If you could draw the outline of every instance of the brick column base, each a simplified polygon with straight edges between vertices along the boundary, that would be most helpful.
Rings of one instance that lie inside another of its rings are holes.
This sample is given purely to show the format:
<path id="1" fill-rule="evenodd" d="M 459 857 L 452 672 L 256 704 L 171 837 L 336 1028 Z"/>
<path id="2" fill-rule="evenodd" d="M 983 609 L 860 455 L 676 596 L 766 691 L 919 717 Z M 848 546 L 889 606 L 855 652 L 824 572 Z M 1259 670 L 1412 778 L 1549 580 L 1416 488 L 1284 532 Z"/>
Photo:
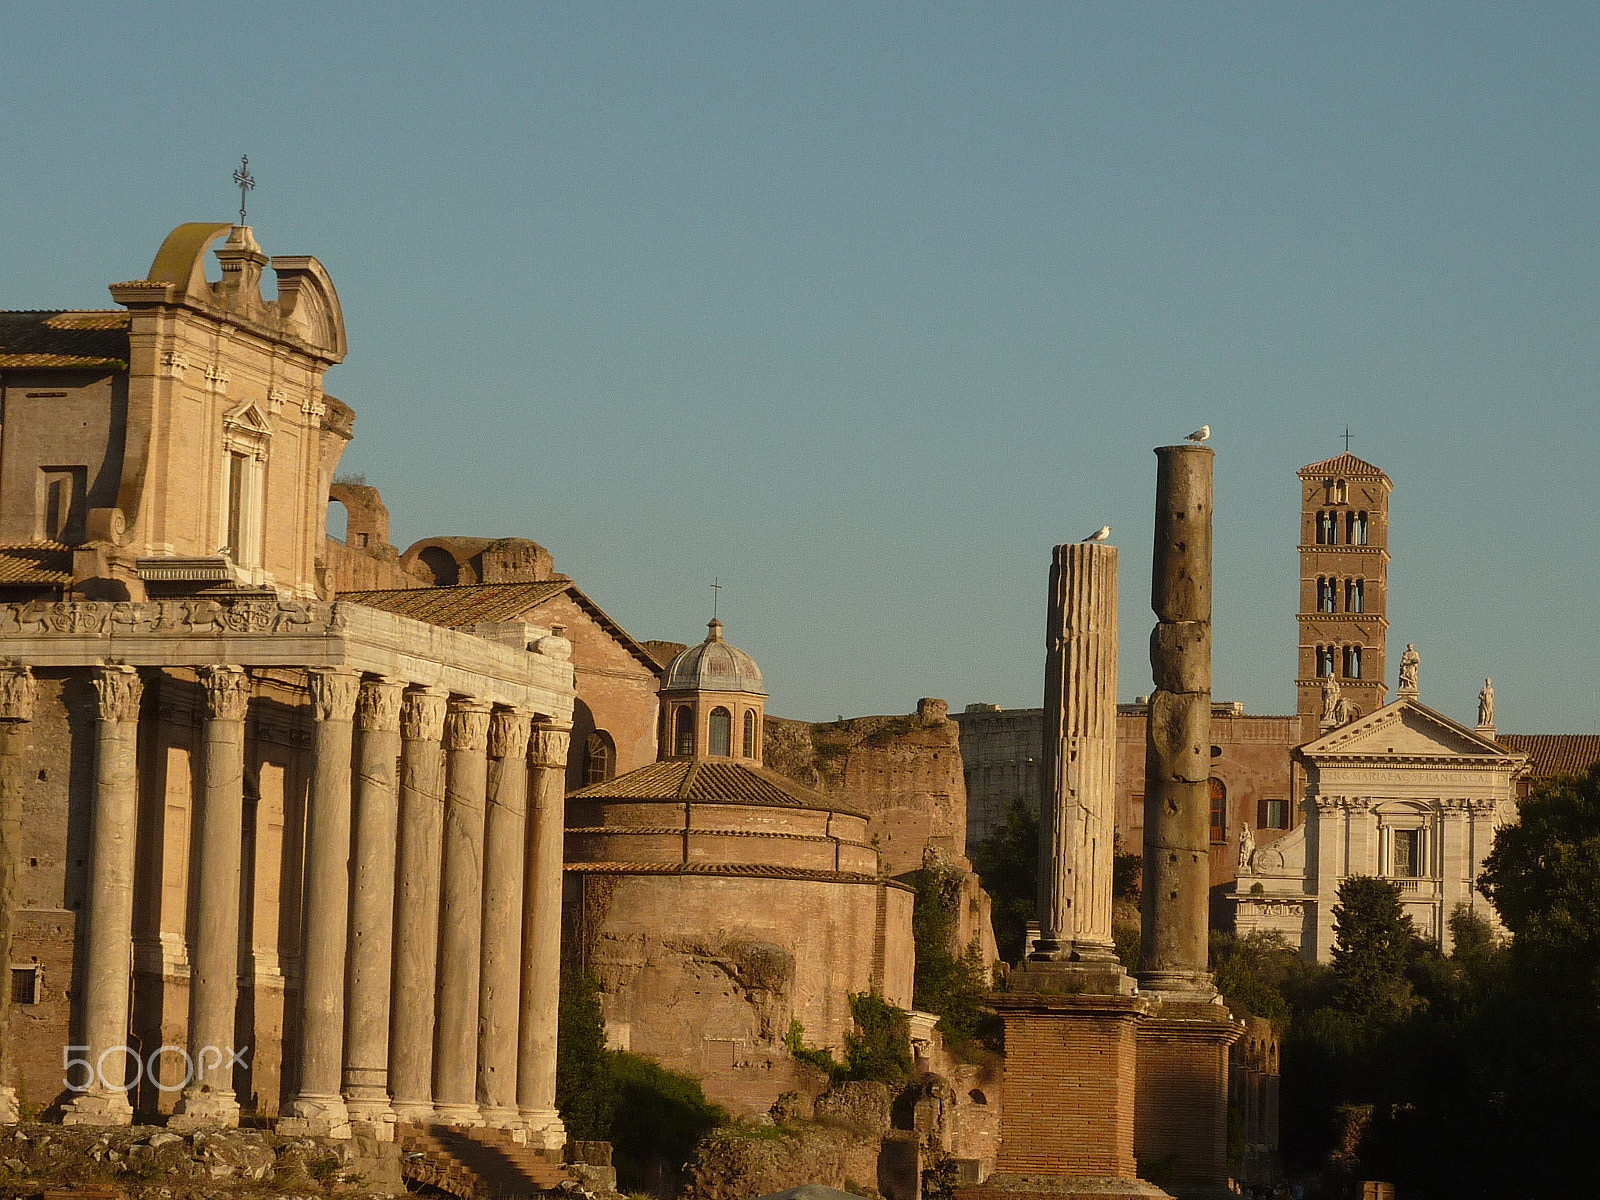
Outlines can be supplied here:
<path id="1" fill-rule="evenodd" d="M 1135 1154 L 1145 1169 L 1183 1200 L 1229 1195 L 1226 1157 L 1229 1048 L 1242 1034 L 1242 1026 L 1219 1004 L 1175 1001 L 1157 1004 L 1151 1016 L 1139 1026 L 1137 1042 L 1137 1104 Z"/>

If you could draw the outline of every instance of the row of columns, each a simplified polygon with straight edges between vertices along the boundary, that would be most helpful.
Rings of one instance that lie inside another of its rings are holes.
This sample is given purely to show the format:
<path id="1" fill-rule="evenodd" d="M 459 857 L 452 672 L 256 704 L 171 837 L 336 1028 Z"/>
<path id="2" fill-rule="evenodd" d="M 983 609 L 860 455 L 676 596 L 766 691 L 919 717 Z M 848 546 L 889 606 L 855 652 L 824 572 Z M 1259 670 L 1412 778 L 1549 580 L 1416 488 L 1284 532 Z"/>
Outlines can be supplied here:
<path id="1" fill-rule="evenodd" d="M 297 1092 L 288 1112 L 310 1132 L 340 1135 L 357 1121 L 383 1135 L 393 1121 L 488 1124 L 526 1131 L 536 1144 L 559 1145 L 564 1136 L 554 1101 L 564 777 L 570 726 L 534 720 L 529 712 L 345 670 L 308 671 L 314 725 L 306 829 Z M 207 700 L 194 852 L 198 892 L 191 949 L 188 1055 L 194 1071 L 173 1115 L 177 1125 L 237 1125 L 233 1046 L 238 987 L 245 718 L 251 683 L 242 667 L 219 665 L 200 669 Z M 81 1037 L 93 1076 L 66 1109 L 67 1122 L 116 1123 L 132 1120 L 126 1089 L 128 1013 L 137 786 L 135 750 L 141 683 L 134 668 L 109 664 L 94 673 L 99 700 Z"/>

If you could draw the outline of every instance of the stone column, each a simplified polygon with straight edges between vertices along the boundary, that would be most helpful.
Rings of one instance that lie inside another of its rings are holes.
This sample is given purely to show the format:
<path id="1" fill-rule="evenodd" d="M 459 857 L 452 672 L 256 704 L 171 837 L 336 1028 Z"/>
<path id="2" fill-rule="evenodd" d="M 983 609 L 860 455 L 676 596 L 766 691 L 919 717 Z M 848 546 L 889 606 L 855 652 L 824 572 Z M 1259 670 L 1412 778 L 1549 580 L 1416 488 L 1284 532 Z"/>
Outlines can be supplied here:
<path id="1" fill-rule="evenodd" d="M 484 849 L 483 936 L 479 1000 L 478 1053 L 478 1097 L 486 1124 L 508 1128 L 522 1127 L 517 1107 L 517 1071 L 526 832 L 528 714 L 500 707 L 493 712 L 489 731 L 488 800 Z"/>
<path id="2" fill-rule="evenodd" d="M 186 1130 L 203 1125 L 237 1126 L 240 1112 L 233 1085 L 234 1044 L 238 978 L 245 720 L 250 690 L 249 678 L 240 666 L 216 665 L 200 670 L 208 704 L 203 736 L 204 773 L 192 859 L 197 863 L 195 921 L 192 934 L 188 1050 L 194 1073 L 174 1113 L 175 1127 Z M 241 1057 L 253 1048 L 240 1047 Z"/>
<path id="3" fill-rule="evenodd" d="M 64 1111 L 63 1122 L 103 1125 L 131 1123 L 132 1109 L 127 1090 L 130 1074 L 129 1034 L 132 930 L 137 811 L 136 745 L 142 682 L 133 667 L 109 664 L 96 670 L 93 681 L 98 695 L 94 792 L 83 965 L 80 1048 L 74 1052 L 91 1066 L 73 1068 L 71 1084 L 88 1083 Z"/>
<path id="4" fill-rule="evenodd" d="M 479 973 L 481 963 L 487 743 L 490 706 L 483 701 L 462 697 L 452 699 L 446 725 L 447 775 L 444 820 L 439 933 L 438 1003 L 435 1037 L 434 1084 L 435 1113 L 441 1122 L 458 1126 L 483 1123 L 476 1097 Z"/>
<path id="5" fill-rule="evenodd" d="M 1115 954 L 1111 931 L 1113 843 L 1115 822 L 1116 712 L 1118 629 L 1117 549 L 1103 544 L 1079 543 L 1056 546 L 1051 570 L 1048 614 L 1040 843 L 1040 938 L 1032 956 L 1036 960 L 1071 964 L 1088 991 L 1126 993 L 1132 986 Z"/>
<path id="6" fill-rule="evenodd" d="M 25 755 L 35 702 L 36 686 L 29 667 L 20 663 L 0 660 L 0 964 L 9 964 L 17 905 L 21 857 L 22 808 L 24 803 Z M 0 1123 L 13 1123 L 21 1117 L 15 1087 L 9 1082 L 14 1076 L 14 1056 L 10 1034 L 10 985 L 0 987 Z"/>
<path id="7" fill-rule="evenodd" d="M 525 919 L 522 949 L 522 1009 L 519 1028 L 517 1104 L 532 1145 L 549 1150 L 564 1146 L 567 1134 L 555 1106 L 556 1043 L 561 961 L 560 949 L 565 777 L 571 725 L 546 722 L 535 726 L 530 743 L 533 794 L 529 825 L 524 894 Z"/>
<path id="8" fill-rule="evenodd" d="M 1214 995 L 1207 967 L 1208 936 L 1211 703 L 1211 611 L 1213 450 L 1197 444 L 1159 447 L 1151 605 L 1158 619 L 1150 643 L 1155 688 L 1150 698 L 1147 724 L 1141 988 L 1145 991 Z"/>
<path id="9" fill-rule="evenodd" d="M 366 1123 L 380 1140 L 393 1139 L 394 1113 L 389 1104 L 388 1065 L 397 832 L 398 828 L 397 766 L 400 753 L 400 713 L 403 685 L 395 680 L 368 680 L 362 684 L 358 701 L 359 761 L 354 808 L 354 841 L 343 1084 L 347 1110 L 352 1122 Z"/>
<path id="10" fill-rule="evenodd" d="M 439 935 L 439 888 L 443 810 L 442 737 L 448 696 L 431 688 L 406 691 L 400 715 L 402 743 L 398 827 L 391 1035 L 389 1053 L 389 1082 L 397 1120 L 424 1123 L 433 1118 L 432 1073 L 437 954 Z"/>
<path id="11" fill-rule="evenodd" d="M 348 1136 L 348 1114 L 341 1094 L 345 968 L 351 850 L 351 765 L 354 711 L 361 680 L 358 672 L 320 669 L 307 672 L 313 716 L 313 769 L 307 815 L 301 957 L 299 1091 L 289 1110 L 307 1125 L 296 1133 L 329 1136 Z"/>

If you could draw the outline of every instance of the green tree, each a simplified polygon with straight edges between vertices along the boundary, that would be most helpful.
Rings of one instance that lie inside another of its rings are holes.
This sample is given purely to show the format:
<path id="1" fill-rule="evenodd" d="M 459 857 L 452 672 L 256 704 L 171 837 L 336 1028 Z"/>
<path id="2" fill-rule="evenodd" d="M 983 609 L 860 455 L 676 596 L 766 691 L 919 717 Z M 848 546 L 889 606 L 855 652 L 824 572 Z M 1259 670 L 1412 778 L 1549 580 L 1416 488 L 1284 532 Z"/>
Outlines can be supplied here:
<path id="1" fill-rule="evenodd" d="M 1017 963 L 1022 957 L 1027 924 L 1036 918 L 1038 887 L 1039 821 L 1019 800 L 1013 800 L 1007 808 L 1005 822 L 971 850 L 972 862 L 992 900 L 991 917 L 1000 957 L 1010 963 Z"/>
<path id="2" fill-rule="evenodd" d="M 917 874 L 913 916 L 913 936 L 916 953 L 912 1004 L 919 1010 L 939 1015 L 939 1027 L 951 1049 L 961 1053 L 973 1046 L 980 1033 L 988 1032 L 983 1006 L 988 991 L 981 953 L 975 943 L 964 948 L 958 946 L 958 913 L 962 898 L 962 872 L 948 867 L 929 866 Z"/>
<path id="3" fill-rule="evenodd" d="M 903 1010 L 871 994 L 859 993 L 848 998 L 856 1029 L 846 1034 L 846 1077 L 855 1080 L 873 1080 L 885 1083 L 895 1089 L 912 1075 L 913 1065 L 909 1035 L 909 1015 Z"/>
<path id="4" fill-rule="evenodd" d="M 1332 956 L 1336 1003 L 1342 1010 L 1365 1021 L 1391 1021 L 1404 1017 L 1415 1004 L 1407 973 L 1419 941 L 1412 919 L 1403 910 L 1400 887 L 1391 881 L 1365 876 L 1350 876 L 1341 883 L 1333 912 L 1336 938 Z"/>
<path id="5" fill-rule="evenodd" d="M 558 1017 L 556 1104 L 570 1136 L 580 1140 L 606 1140 L 610 1137 L 617 1104 L 617 1091 L 612 1068 L 612 1053 L 607 1051 L 599 988 L 593 977 L 570 964 L 564 964 L 561 972 Z"/>

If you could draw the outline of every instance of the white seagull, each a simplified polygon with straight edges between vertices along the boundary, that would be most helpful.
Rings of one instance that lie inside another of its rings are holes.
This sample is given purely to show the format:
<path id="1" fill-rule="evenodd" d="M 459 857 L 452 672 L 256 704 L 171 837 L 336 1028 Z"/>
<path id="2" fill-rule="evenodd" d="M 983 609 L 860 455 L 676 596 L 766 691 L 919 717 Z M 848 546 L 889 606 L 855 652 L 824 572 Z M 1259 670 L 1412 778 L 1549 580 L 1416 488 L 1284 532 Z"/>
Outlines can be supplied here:
<path id="1" fill-rule="evenodd" d="M 1185 440 L 1196 443 L 1201 443 L 1209 439 L 1210 433 L 1210 429 L 1209 425 L 1203 425 L 1200 429 L 1188 435 Z"/>
<path id="2" fill-rule="evenodd" d="M 1081 540 L 1086 543 L 1100 543 L 1106 541 L 1112 531 L 1111 526 L 1107 525 Z"/>

